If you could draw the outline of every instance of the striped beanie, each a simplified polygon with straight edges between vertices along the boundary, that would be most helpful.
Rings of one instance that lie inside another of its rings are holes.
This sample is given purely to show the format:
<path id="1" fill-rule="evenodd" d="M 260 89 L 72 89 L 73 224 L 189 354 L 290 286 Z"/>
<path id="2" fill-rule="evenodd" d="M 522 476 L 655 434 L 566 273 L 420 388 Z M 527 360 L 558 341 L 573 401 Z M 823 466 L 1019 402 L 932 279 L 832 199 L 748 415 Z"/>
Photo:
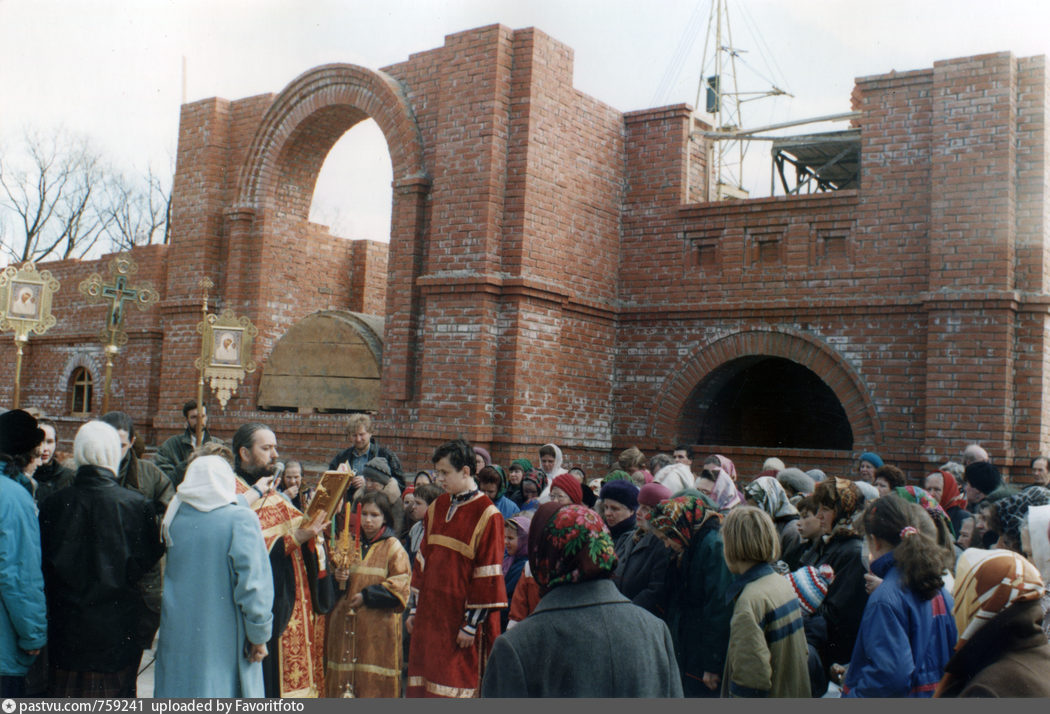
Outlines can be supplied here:
<path id="1" fill-rule="evenodd" d="M 810 566 L 805 566 L 786 575 L 805 613 L 812 614 L 818 609 L 826 595 L 828 588 L 834 577 L 834 572 L 830 565 L 825 564 L 818 567 Z"/>

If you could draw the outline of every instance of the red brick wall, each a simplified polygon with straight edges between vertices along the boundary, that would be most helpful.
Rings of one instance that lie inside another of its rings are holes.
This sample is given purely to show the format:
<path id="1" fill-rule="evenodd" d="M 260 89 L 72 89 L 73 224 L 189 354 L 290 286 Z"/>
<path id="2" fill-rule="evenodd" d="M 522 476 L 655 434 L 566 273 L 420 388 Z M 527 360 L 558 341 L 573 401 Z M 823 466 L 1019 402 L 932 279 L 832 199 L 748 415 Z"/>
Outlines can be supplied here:
<path id="1" fill-rule="evenodd" d="M 253 408 L 259 377 L 272 346 L 294 322 L 319 309 L 343 308 L 386 316 L 383 395 L 375 433 L 402 455 L 407 470 L 428 465 L 433 446 L 461 435 L 489 448 L 498 462 L 536 454 L 548 440 L 561 444 L 568 462 L 602 474 L 620 450 L 635 443 L 650 455 L 696 433 L 690 395 L 711 371 L 735 358 L 763 354 L 791 359 L 818 374 L 841 401 L 856 438 L 852 452 L 695 445 L 697 453 L 724 452 L 748 476 L 770 455 L 833 473 L 849 473 L 860 450 L 875 450 L 917 478 L 977 439 L 1007 471 L 1022 472 L 1030 455 L 1050 450 L 1050 424 L 1042 408 L 1050 387 L 1047 112 L 1050 101 L 1044 58 L 1017 59 L 1006 53 L 938 62 L 932 68 L 860 78 L 850 98 L 863 134 L 860 188 L 828 194 L 706 203 L 709 141 L 689 131 L 706 129 L 684 104 L 624 114 L 573 88 L 573 51 L 540 31 L 494 25 L 449 35 L 443 45 L 376 72 L 349 65 L 328 65 L 307 71 L 277 95 L 204 100 L 182 107 L 173 207 L 173 245 L 135 252 L 163 299 L 149 314 L 129 316 L 131 343 L 119 359 L 121 397 L 154 441 L 181 427 L 180 403 L 195 394 L 200 274 L 212 277 L 212 310 L 228 307 L 251 318 L 260 331 L 253 354 L 260 367 L 212 422 L 221 436 L 250 419 L 273 424 L 285 455 L 318 465 L 344 445 L 345 416 L 262 413 Z M 307 221 L 316 176 L 330 148 L 346 130 L 365 117 L 373 117 L 387 138 L 394 174 L 391 244 L 341 240 Z M 78 305 L 71 287 L 93 267 L 73 262 L 51 266 L 65 286 L 55 306 L 61 325 L 30 343 L 24 402 L 53 412 L 65 403 L 63 376 L 77 358 L 98 370 L 93 308 Z M 11 363 L 10 342 L 0 352 Z"/>

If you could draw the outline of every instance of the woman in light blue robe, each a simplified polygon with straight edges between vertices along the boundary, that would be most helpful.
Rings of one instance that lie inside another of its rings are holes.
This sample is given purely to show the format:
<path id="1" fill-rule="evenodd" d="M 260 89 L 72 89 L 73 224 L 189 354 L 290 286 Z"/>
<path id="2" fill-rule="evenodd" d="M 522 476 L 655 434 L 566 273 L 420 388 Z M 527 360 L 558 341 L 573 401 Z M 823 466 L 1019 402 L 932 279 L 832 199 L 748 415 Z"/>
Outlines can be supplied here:
<path id="1" fill-rule="evenodd" d="M 239 504 L 235 492 L 233 470 L 220 456 L 203 456 L 192 461 L 166 513 L 162 530 L 168 547 L 165 571 L 155 679 L 154 697 L 233 697 L 258 698 L 265 697 L 261 662 L 272 630 L 273 585 L 269 560 L 257 516 L 248 508 Z"/>

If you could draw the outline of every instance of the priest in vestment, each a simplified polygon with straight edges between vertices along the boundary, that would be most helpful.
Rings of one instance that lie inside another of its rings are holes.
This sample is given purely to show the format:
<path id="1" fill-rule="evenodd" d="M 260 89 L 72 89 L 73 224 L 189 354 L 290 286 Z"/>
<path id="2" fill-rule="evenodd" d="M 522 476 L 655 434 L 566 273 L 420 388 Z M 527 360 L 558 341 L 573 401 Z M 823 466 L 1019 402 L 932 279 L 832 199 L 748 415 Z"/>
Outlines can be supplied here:
<path id="1" fill-rule="evenodd" d="M 269 655 L 262 662 L 266 697 L 318 697 L 324 694 L 324 652 L 325 614 L 334 603 L 334 585 L 327 572 L 323 539 L 316 539 L 325 526 L 323 515 L 311 524 L 304 523 L 304 514 L 286 499 L 272 490 L 270 481 L 275 472 L 278 455 L 275 433 L 263 424 L 249 423 L 239 428 L 232 440 L 238 494 L 243 494 L 259 518 L 273 576 L 273 635 L 267 646 Z"/>
<path id="2" fill-rule="evenodd" d="M 504 525 L 502 516 L 489 498 L 481 494 L 473 477 L 476 460 L 474 449 L 462 439 L 438 447 L 432 458 L 439 481 L 443 478 L 446 491 L 429 506 L 424 523 L 424 533 L 413 570 L 412 595 L 415 601 L 407 625 L 411 634 L 407 689 L 407 697 L 435 697 L 468 698 L 478 696 L 482 667 L 495 639 L 500 633 L 499 610 L 508 604 L 502 570 L 504 543 Z"/>

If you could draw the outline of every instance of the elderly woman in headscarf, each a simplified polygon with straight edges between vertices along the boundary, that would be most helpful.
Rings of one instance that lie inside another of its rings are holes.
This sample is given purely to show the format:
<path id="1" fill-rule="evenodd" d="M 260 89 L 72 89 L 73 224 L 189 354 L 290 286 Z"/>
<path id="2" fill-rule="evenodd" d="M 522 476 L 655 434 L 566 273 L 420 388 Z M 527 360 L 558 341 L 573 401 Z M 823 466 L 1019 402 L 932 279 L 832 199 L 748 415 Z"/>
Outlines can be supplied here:
<path id="1" fill-rule="evenodd" d="M 1020 536 L 1022 554 L 1036 567 L 1045 583 L 1050 582 L 1050 504 L 1040 506 L 1031 506 L 1028 510 L 1027 516 L 1023 519 Z M 1044 615 L 1042 623 L 1042 630 L 1050 641 L 1050 592 L 1045 590 L 1040 600 Z"/>
<path id="2" fill-rule="evenodd" d="M 963 521 L 973 517 L 966 509 L 966 498 L 955 477 L 947 468 L 929 473 L 924 482 L 925 490 L 933 496 L 950 519 L 953 532 L 958 534 Z"/>
<path id="3" fill-rule="evenodd" d="M 694 487 L 695 479 L 689 467 L 681 463 L 675 463 L 662 467 L 655 475 L 653 481 L 665 487 L 670 491 L 671 495 L 678 495 L 683 491 Z"/>
<path id="4" fill-rule="evenodd" d="M 649 522 L 653 511 L 660 502 L 673 497 L 671 491 L 657 480 L 642 487 L 638 496 L 638 509 L 636 513 L 636 528 L 622 555 L 618 555 L 619 562 L 615 575 L 615 581 L 619 590 L 635 604 L 659 616 L 663 615 L 666 598 L 666 575 L 671 553 L 651 530 Z M 660 473 L 667 470 L 666 466 Z"/>
<path id="5" fill-rule="evenodd" d="M 711 464 L 706 463 L 700 475 L 695 479 L 696 489 L 709 498 L 720 512 L 724 513 L 743 502 L 743 498 L 737 489 L 733 480 L 727 471 L 720 466 L 715 470 Z M 732 462 L 728 463 L 732 466 Z"/>
<path id="6" fill-rule="evenodd" d="M 636 606 L 617 591 L 611 580 L 617 561 L 609 533 L 596 513 L 581 505 L 550 502 L 539 507 L 529 532 L 529 563 L 543 597 L 533 613 L 497 639 L 486 665 L 481 691 L 482 697 L 581 697 L 654 698 L 680 697 L 683 692 L 674 668 L 674 649 L 666 625 L 654 615 Z"/>
<path id="7" fill-rule="evenodd" d="M 608 528 L 614 543 L 615 550 L 618 557 L 622 557 L 629 548 L 636 524 L 636 512 L 638 508 L 638 499 L 639 489 L 633 482 L 616 479 L 605 484 L 602 488 L 599 495 L 602 505 L 601 516 Z"/>
<path id="8" fill-rule="evenodd" d="M 1007 549 L 1017 552 L 1021 552 L 1021 532 L 1022 524 L 1032 506 L 1044 506 L 1050 504 L 1050 490 L 1037 486 L 1031 486 L 1018 493 L 999 500 L 995 505 L 1000 526 L 999 538 L 996 548 Z"/>
<path id="9" fill-rule="evenodd" d="M 972 548 L 966 550 L 957 563 L 953 610 L 959 634 L 954 654 L 945 667 L 945 673 L 935 692 L 935 697 L 1050 697 L 1050 646 L 1040 627 L 1044 615 L 1039 601 L 1044 591 L 1044 583 L 1035 567 L 1016 552 L 1005 550 L 987 550 Z"/>
<path id="10" fill-rule="evenodd" d="M 827 676 L 833 664 L 844 664 L 850 661 L 868 595 L 865 585 L 866 566 L 862 559 L 863 537 L 854 527 L 854 518 L 863 504 L 863 498 L 856 484 L 846 479 L 835 477 L 816 484 L 813 497 L 818 507 L 817 514 L 826 538 L 805 554 L 801 564 L 817 567 L 828 564 L 835 574 L 823 601 L 811 617 L 806 618 L 806 628 L 810 651 L 811 688 L 814 696 L 823 696 L 827 689 Z"/>
<path id="11" fill-rule="evenodd" d="M 951 520 L 933 495 L 921 488 L 909 485 L 895 488 L 894 493 L 905 500 L 920 506 L 927 512 L 934 524 L 937 531 L 937 541 L 940 546 L 947 551 L 953 563 L 961 551 L 957 553 L 955 543 L 956 533 L 952 527 Z M 950 573 L 948 573 L 947 582 L 950 590 L 954 581 Z"/>
<path id="12" fill-rule="evenodd" d="M 262 661 L 266 654 L 272 626 L 273 587 L 268 556 L 257 516 L 249 508 L 238 503 L 233 469 L 220 455 L 202 456 L 191 461 L 163 520 L 162 534 L 168 547 L 156 663 L 155 695 L 159 697 L 264 697 Z"/>
<path id="13" fill-rule="evenodd" d="M 675 555 L 669 568 L 667 583 L 667 603 L 665 619 L 671 632 L 685 697 L 718 697 L 724 668 L 733 603 L 726 598 L 732 579 L 723 556 L 723 543 L 720 531 L 722 517 L 714 503 L 705 496 L 684 495 L 660 502 L 653 511 L 649 527 Z"/>
<path id="14" fill-rule="evenodd" d="M 795 506 L 791 504 L 788 495 L 776 477 L 764 476 L 756 479 L 744 487 L 745 497 L 749 505 L 756 506 L 770 515 L 777 530 L 781 547 L 781 559 L 788 567 L 788 571 L 795 571 L 799 566 L 804 546 L 798 527 L 799 512 Z"/>

